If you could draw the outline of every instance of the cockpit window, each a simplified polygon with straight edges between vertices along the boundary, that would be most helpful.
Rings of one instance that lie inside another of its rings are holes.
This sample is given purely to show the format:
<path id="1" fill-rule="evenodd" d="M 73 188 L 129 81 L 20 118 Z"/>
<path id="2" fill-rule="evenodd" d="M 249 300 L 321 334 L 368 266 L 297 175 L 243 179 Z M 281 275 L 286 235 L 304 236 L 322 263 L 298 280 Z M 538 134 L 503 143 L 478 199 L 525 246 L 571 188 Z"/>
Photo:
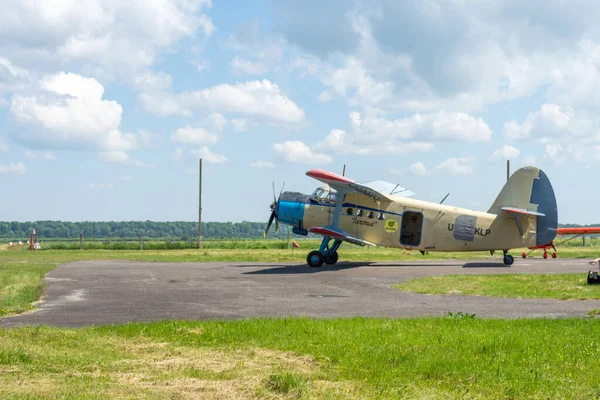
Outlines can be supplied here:
<path id="1" fill-rule="evenodd" d="M 311 196 L 312 199 L 318 202 L 323 202 L 332 203 L 336 201 L 336 195 L 337 195 L 336 191 L 327 187 L 322 187 L 316 189 Z"/>

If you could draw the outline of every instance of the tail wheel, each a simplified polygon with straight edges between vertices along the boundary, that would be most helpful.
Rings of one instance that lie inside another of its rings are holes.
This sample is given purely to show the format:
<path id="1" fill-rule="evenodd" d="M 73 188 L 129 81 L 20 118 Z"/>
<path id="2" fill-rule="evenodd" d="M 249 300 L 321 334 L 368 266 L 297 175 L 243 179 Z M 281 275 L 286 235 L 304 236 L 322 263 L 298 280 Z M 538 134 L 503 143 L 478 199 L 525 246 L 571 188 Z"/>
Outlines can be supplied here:
<path id="1" fill-rule="evenodd" d="M 524 258 L 524 260 L 527 256 L 527 253 L 523 252 L 522 254 L 522 258 Z"/>
<path id="2" fill-rule="evenodd" d="M 325 264 L 332 265 L 336 264 L 338 260 L 338 255 L 337 250 L 336 252 L 329 254 L 328 254 L 324 256 L 324 260 Z"/>
<path id="3" fill-rule="evenodd" d="M 543 253 L 543 258 L 546 259 L 548 258 L 548 253 L 546 252 Z"/>
<path id="4" fill-rule="evenodd" d="M 552 252 L 552 257 L 553 259 L 557 258 L 557 254 L 555 251 L 553 254 Z"/>
<path id="5" fill-rule="evenodd" d="M 324 262 L 324 258 L 320 251 L 311 251 L 307 256 L 307 263 L 310 267 L 314 268 L 318 268 L 322 266 Z"/>

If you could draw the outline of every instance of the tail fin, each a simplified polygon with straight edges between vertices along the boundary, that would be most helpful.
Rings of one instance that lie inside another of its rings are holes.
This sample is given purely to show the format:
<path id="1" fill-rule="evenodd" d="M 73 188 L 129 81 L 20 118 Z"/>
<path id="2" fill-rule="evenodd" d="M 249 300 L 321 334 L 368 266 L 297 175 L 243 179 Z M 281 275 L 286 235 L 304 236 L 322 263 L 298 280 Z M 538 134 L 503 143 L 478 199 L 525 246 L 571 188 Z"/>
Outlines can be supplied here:
<path id="1" fill-rule="evenodd" d="M 508 180 L 494 202 L 488 212 L 495 214 L 499 214 L 503 212 L 502 208 L 511 207 L 529 211 L 533 213 L 540 213 L 545 215 L 537 217 L 537 229 L 536 244 L 539 245 L 549 244 L 555 237 L 558 224 L 558 218 L 556 198 L 550 181 L 545 173 L 541 170 L 535 167 L 523 167 L 516 171 Z"/>

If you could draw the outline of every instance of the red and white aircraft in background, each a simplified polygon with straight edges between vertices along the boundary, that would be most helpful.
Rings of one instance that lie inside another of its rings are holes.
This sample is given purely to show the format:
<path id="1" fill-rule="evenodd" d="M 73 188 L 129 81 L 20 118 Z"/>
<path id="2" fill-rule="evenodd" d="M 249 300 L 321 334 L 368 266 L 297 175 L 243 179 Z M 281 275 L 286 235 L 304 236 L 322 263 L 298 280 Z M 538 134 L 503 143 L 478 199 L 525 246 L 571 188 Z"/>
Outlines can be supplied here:
<path id="1" fill-rule="evenodd" d="M 536 246 L 528 247 L 531 251 L 522 253 L 522 257 L 525 258 L 527 257 L 536 250 L 539 249 L 543 250 L 543 258 L 547 259 L 549 255 L 548 250 L 552 249 L 553 251 L 551 255 L 552 258 L 557 258 L 557 252 L 556 247 L 566 242 L 586 234 L 600 234 L 600 227 L 570 227 L 568 228 L 557 228 L 557 236 L 573 235 L 573 236 L 560 242 L 556 243 L 553 240 L 548 244 Z"/>

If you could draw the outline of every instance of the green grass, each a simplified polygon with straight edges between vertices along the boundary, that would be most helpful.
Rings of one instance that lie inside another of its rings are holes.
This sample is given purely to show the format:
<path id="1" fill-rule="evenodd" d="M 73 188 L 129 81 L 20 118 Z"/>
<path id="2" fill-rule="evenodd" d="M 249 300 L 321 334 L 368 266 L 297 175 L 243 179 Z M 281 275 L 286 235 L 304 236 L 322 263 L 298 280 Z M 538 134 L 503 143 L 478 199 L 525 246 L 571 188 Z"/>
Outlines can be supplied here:
<path id="1" fill-rule="evenodd" d="M 457 275 L 429 276 L 415 279 L 393 286 L 399 289 L 424 294 L 456 294 L 512 298 L 541 298 L 567 300 L 574 299 L 600 299 L 600 285 L 588 285 L 586 273 L 565 273 L 561 274 L 505 274 L 483 275 Z"/>
<path id="2" fill-rule="evenodd" d="M 0 398 L 66 398 L 89 399 L 112 398 L 336 398 L 527 399 L 596 399 L 600 394 L 600 321 L 592 319 L 538 320 L 483 320 L 475 318 L 377 319 L 349 319 L 315 320 L 299 319 L 257 319 L 238 321 L 134 323 L 129 325 L 67 329 L 41 327 L 0 330 Z"/>
<path id="3" fill-rule="evenodd" d="M 39 299 L 43 291 L 43 281 L 45 276 L 54 266 L 53 264 L 43 263 L 37 263 L 32 265 L 27 263 L 0 263 L 0 317 L 23 312 L 33 308 L 31 304 Z"/>

